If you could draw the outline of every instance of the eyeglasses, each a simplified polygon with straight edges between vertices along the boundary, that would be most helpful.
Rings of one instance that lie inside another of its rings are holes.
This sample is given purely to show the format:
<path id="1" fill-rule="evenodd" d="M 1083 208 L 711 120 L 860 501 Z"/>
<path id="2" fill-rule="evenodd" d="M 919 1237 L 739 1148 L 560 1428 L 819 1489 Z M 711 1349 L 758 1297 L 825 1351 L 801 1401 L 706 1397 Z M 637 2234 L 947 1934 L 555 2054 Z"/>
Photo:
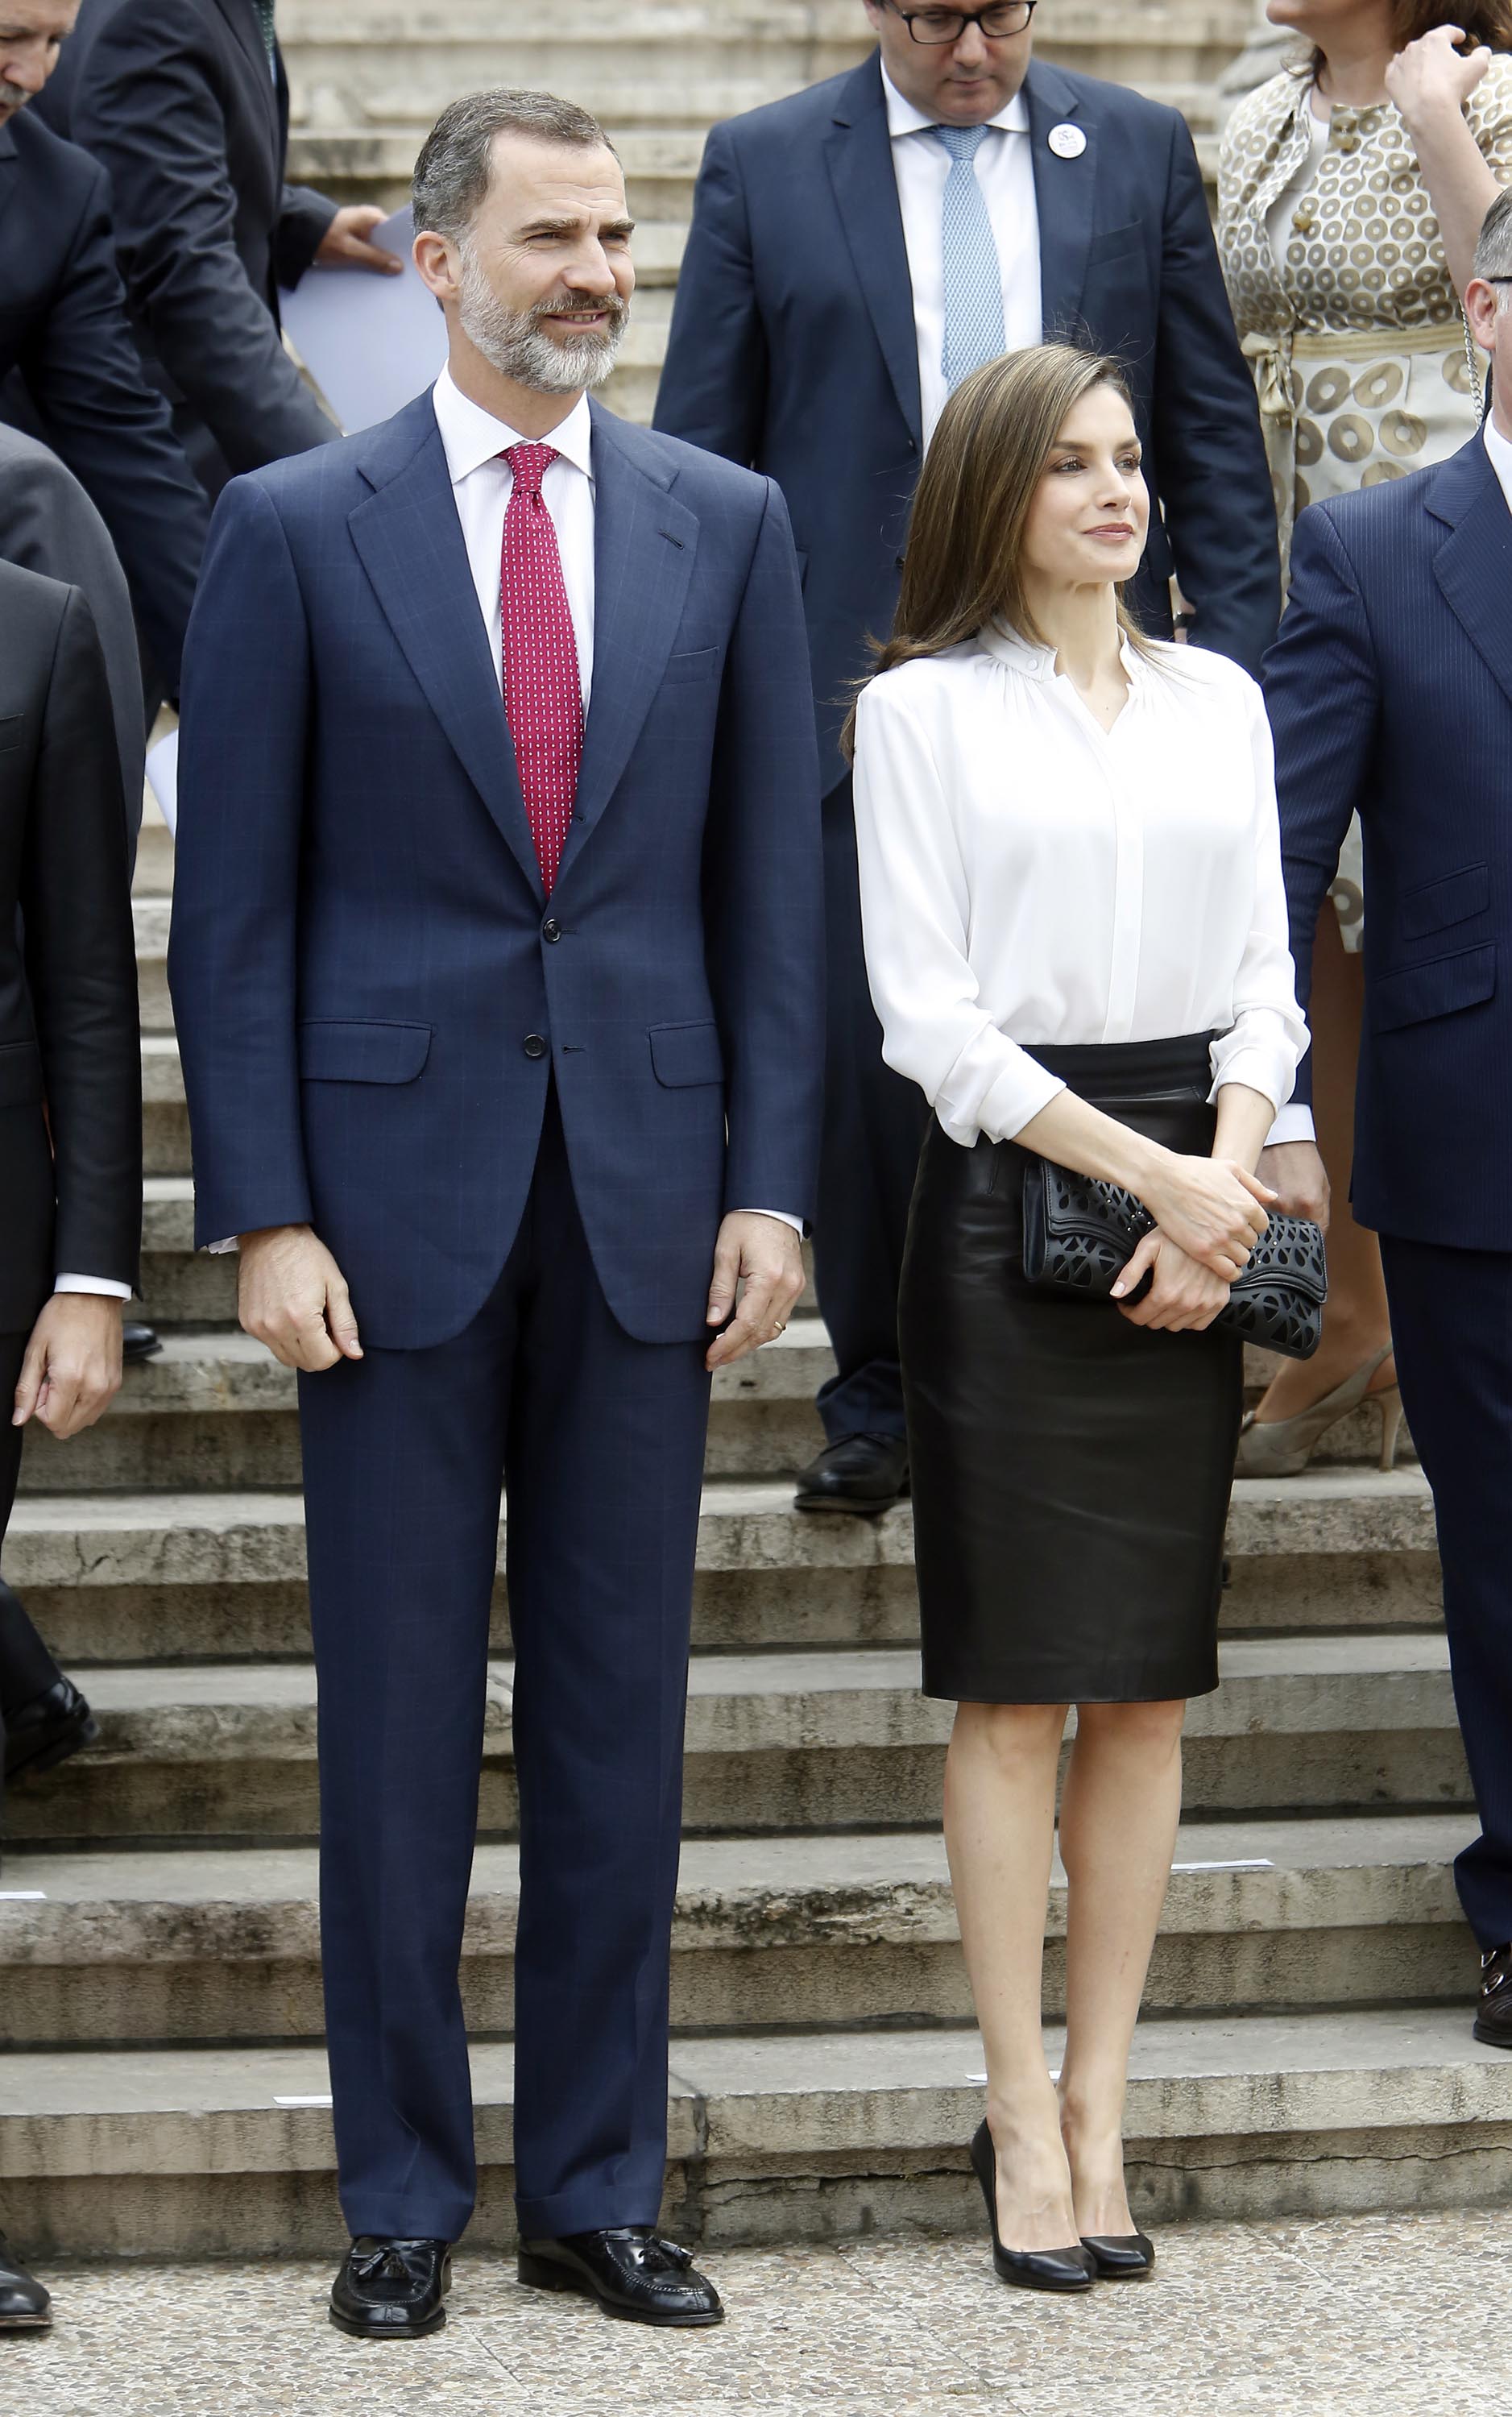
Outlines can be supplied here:
<path id="1" fill-rule="evenodd" d="M 975 25 L 987 40 L 1007 39 L 1021 33 L 1029 26 L 1037 0 L 996 0 L 996 4 L 970 11 L 941 8 L 906 8 L 897 6 L 897 0 L 884 0 L 906 25 L 913 41 L 923 46 L 950 46 L 960 40 L 968 27 Z"/>

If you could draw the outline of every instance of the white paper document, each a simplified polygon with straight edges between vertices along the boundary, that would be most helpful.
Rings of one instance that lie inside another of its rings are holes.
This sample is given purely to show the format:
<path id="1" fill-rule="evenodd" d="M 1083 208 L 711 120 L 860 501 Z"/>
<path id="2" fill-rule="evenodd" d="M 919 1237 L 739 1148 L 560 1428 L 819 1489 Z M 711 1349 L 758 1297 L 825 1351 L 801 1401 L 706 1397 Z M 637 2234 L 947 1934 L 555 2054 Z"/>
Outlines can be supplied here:
<path id="1" fill-rule="evenodd" d="M 412 209 L 407 205 L 374 229 L 369 240 L 403 260 L 405 273 L 398 279 L 355 266 L 311 266 L 294 289 L 280 292 L 282 325 L 299 357 L 346 433 L 355 433 L 388 418 L 434 382 L 446 358 L 447 343 L 444 314 L 409 257 L 414 232 Z"/>
<path id="2" fill-rule="evenodd" d="M 146 779 L 171 834 L 176 835 L 177 796 L 177 767 L 179 733 L 176 727 L 148 751 L 145 760 Z"/>

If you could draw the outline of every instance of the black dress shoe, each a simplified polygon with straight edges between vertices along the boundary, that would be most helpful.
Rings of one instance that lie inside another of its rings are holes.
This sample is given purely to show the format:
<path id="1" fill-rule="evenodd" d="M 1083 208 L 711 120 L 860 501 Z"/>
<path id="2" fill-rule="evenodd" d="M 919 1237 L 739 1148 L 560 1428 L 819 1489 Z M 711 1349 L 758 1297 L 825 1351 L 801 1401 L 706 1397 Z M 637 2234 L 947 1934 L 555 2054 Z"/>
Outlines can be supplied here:
<path id="1" fill-rule="evenodd" d="M 908 1450 L 904 1438 L 885 1433 L 855 1434 L 825 1448 L 797 1477 L 796 1506 L 803 1511 L 846 1513 L 872 1517 L 891 1508 L 906 1496 L 909 1490 Z"/>
<path id="2" fill-rule="evenodd" d="M 41 2329 L 52 2325 L 50 2293 L 22 2264 L 8 2242 L 0 2235 L 0 2330 Z"/>
<path id="3" fill-rule="evenodd" d="M 159 1334 L 149 1326 L 142 1323 L 125 1322 L 122 1330 L 124 1362 L 142 1361 L 160 1352 L 162 1347 Z"/>
<path id="4" fill-rule="evenodd" d="M 971 2141 L 969 2154 L 984 2196 L 989 2217 L 995 2271 L 1005 2282 L 1033 2288 L 1055 2291 L 1080 2291 L 1089 2288 L 1096 2277 L 1096 2269 L 1090 2248 L 1081 2242 L 1050 2251 L 1018 2251 L 1005 2248 L 1001 2240 L 997 2216 L 995 2147 L 985 2119 Z"/>
<path id="5" fill-rule="evenodd" d="M 24 1772 L 39 1773 L 49 1770 L 99 1737 L 98 1725 L 83 1696 L 69 1680 L 60 1677 L 53 1686 L 5 1719 L 4 1771 L 8 1781 Z"/>
<path id="6" fill-rule="evenodd" d="M 1483 2043 L 1512 2050 L 1512 1942 L 1487 1952 L 1482 1957 L 1482 1975 L 1477 2013 L 1473 2028 L 1474 2036 Z"/>
<path id="7" fill-rule="evenodd" d="M 547 2290 L 576 2293 L 595 2299 L 612 2317 L 669 2327 L 706 2327 L 723 2322 L 723 2308 L 714 2286 L 693 2266 L 691 2253 L 657 2234 L 649 2225 L 603 2228 L 560 2239 L 521 2242 L 517 2273 L 522 2284 Z"/>
<path id="8" fill-rule="evenodd" d="M 1081 2245 L 1092 2255 L 1098 2279 L 1131 2279 L 1146 2277 L 1154 2273 L 1156 2263 L 1154 2245 L 1146 2236 L 1137 2231 L 1127 2236 L 1081 2236 Z"/>
<path id="9" fill-rule="evenodd" d="M 446 2320 L 444 2298 L 451 2280 L 449 2242 L 437 2239 L 407 2240 L 365 2236 L 355 2239 L 332 2288 L 329 2310 L 331 2321 L 346 2333 L 366 2338 L 416 2338 L 437 2330 Z"/>

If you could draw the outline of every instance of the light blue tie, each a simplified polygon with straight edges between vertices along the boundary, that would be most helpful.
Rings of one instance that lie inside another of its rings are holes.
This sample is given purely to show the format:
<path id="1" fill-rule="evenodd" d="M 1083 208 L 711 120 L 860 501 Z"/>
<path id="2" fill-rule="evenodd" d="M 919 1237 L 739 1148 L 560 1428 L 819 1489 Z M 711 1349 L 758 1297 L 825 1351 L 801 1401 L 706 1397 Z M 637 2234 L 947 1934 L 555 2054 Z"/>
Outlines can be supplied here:
<path id="1" fill-rule="evenodd" d="M 1001 264 L 984 195 L 975 173 L 975 155 L 991 129 L 936 126 L 930 130 L 949 155 L 952 165 L 943 197 L 943 236 L 945 326 L 941 365 L 948 391 L 953 392 L 966 375 L 1004 353 L 1005 341 Z"/>

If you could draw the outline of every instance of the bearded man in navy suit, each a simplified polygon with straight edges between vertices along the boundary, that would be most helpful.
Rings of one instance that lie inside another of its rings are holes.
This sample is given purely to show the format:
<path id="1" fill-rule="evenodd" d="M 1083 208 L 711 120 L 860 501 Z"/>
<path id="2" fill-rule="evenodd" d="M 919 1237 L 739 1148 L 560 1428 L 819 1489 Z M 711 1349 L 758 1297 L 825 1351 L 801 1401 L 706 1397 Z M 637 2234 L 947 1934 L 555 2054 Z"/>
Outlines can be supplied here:
<path id="1" fill-rule="evenodd" d="M 522 2278 L 661 2325 L 718 2322 L 715 2290 L 657 2230 L 665 2157 L 669 1950 L 680 1821 L 681 1744 L 709 1373 L 775 1336 L 797 1296 L 818 1148 L 823 1049 L 817 775 L 798 576 L 782 499 L 768 480 L 619 421 L 586 397 L 612 365 L 634 283 L 619 162 L 593 119 L 545 94 L 489 93 L 445 112 L 416 170 L 416 262 L 446 312 L 451 357 L 438 386 L 383 426 L 231 482 L 219 507 L 187 660 L 172 975 L 193 1129 L 200 1242 L 240 1236 L 242 1322 L 300 1373 L 311 1613 L 321 1695 L 323 1953 L 341 2202 L 354 2242 L 332 2293 L 332 2318 L 350 2333 L 409 2337 L 443 2320 L 448 2251 L 472 2212 L 476 2160 L 458 1967 L 478 1795 L 501 1472 L 507 1482 L 513 1751 L 521 1803 L 514 2135 Z"/>
<path id="2" fill-rule="evenodd" d="M 714 129 L 703 156 L 655 425 L 775 477 L 789 503 L 801 560 L 822 755 L 830 1010 L 825 1125 L 815 1240 L 817 1284 L 839 1369 L 819 1398 L 827 1448 L 799 1480 L 800 1508 L 873 1513 L 896 1501 L 908 1481 L 895 1314 L 904 1231 L 926 1112 L 916 1088 L 887 1069 L 864 973 L 849 774 L 837 743 L 853 689 L 893 620 L 905 530 L 923 453 L 949 390 L 986 358 L 1056 337 L 1125 359 L 1155 510 L 1135 600 L 1147 629 L 1170 636 L 1172 572 L 1194 614 L 1190 637 L 1257 671 L 1280 611 L 1277 532 L 1255 393 L 1232 327 L 1192 141 L 1178 113 L 1128 91 L 1031 59 L 1036 0 L 969 8 L 865 0 L 880 49 L 857 69 Z"/>

